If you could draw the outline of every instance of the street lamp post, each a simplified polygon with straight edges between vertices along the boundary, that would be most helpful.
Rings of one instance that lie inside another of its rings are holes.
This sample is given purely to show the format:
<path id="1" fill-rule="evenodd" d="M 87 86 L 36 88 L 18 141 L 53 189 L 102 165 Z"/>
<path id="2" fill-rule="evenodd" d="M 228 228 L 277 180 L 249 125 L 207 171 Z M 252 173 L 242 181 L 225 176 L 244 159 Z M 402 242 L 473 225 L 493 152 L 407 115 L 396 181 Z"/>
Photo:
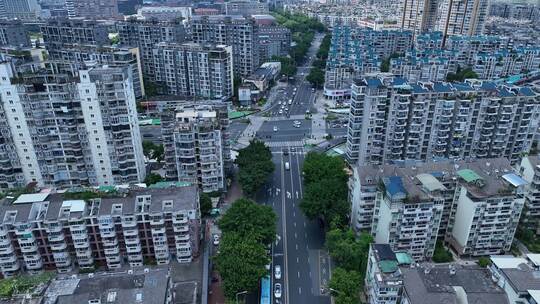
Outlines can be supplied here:
<path id="1" fill-rule="evenodd" d="M 249 292 L 245 291 L 240 292 L 236 293 L 236 302 L 237 304 L 239 303 L 238 298 L 239 300 L 239 295 L 242 294 L 246 294 Z"/>

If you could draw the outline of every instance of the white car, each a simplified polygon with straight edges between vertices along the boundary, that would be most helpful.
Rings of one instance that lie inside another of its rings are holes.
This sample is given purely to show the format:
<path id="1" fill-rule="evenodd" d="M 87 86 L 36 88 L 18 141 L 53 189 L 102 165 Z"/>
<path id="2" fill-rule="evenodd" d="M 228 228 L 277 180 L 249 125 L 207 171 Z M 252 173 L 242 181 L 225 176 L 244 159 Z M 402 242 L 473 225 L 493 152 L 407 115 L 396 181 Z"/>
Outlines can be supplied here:
<path id="1" fill-rule="evenodd" d="M 278 101 L 278 104 L 281 105 L 281 101 Z"/>
<path id="2" fill-rule="evenodd" d="M 281 108 L 278 113 L 281 114 L 283 114 L 283 110 Z"/>
<path id="3" fill-rule="evenodd" d="M 274 126 L 273 129 L 274 132 L 277 132 L 278 130 L 277 126 Z"/>
<path id="4" fill-rule="evenodd" d="M 274 269 L 274 274 L 276 280 L 277 278 L 277 280 L 281 279 L 281 269 L 280 265 L 276 265 Z"/>
<path id="5" fill-rule="evenodd" d="M 282 292 L 281 284 L 280 283 L 276 283 L 275 286 L 274 290 L 274 294 L 275 298 L 281 298 Z"/>
<path id="6" fill-rule="evenodd" d="M 287 106 L 284 110 L 285 110 L 286 112 L 290 110 L 288 108 Z"/>
<path id="7" fill-rule="evenodd" d="M 213 236 L 213 244 L 217 246 L 217 244 L 218 246 L 220 241 L 219 239 L 219 235 L 215 234 Z"/>
<path id="8" fill-rule="evenodd" d="M 293 99 L 289 100 L 288 104 L 291 105 L 292 105 L 292 100 Z"/>

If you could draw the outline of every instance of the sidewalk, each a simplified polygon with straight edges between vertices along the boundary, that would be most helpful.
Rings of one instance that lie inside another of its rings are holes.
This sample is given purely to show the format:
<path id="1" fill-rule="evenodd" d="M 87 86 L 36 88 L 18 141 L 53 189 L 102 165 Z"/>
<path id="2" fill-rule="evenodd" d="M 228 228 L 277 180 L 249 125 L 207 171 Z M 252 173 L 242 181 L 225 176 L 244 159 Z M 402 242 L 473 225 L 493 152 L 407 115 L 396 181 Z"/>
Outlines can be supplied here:
<path id="1" fill-rule="evenodd" d="M 317 113 L 312 114 L 312 138 L 315 144 L 325 140 L 326 128 L 325 115 L 326 117 L 326 109 L 324 106 L 326 102 L 325 98 L 322 96 L 320 91 L 317 91 L 311 103 L 315 102 L 313 106 L 317 111 Z"/>

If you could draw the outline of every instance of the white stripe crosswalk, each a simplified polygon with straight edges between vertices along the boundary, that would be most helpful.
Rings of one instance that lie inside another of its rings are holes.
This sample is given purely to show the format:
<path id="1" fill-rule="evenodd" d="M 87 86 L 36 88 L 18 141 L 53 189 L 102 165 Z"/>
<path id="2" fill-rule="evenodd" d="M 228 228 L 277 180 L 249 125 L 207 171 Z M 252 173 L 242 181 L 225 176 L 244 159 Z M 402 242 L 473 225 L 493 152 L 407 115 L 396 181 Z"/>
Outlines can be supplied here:
<path id="1" fill-rule="evenodd" d="M 265 144 L 270 147 L 283 147 L 281 148 L 290 147 L 302 147 L 304 146 L 304 142 L 302 141 L 285 141 L 283 142 L 266 142 Z"/>

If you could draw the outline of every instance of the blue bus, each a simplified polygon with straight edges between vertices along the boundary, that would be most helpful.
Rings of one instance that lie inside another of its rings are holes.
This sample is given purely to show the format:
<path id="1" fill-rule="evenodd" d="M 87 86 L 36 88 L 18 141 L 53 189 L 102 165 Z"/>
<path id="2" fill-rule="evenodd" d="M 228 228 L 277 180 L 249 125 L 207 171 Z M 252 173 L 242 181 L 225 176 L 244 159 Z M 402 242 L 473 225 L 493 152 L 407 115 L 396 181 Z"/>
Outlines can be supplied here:
<path id="1" fill-rule="evenodd" d="M 261 279 L 261 291 L 260 304 L 270 304 L 271 302 L 270 291 L 271 293 L 271 283 L 270 276 L 266 276 Z"/>

